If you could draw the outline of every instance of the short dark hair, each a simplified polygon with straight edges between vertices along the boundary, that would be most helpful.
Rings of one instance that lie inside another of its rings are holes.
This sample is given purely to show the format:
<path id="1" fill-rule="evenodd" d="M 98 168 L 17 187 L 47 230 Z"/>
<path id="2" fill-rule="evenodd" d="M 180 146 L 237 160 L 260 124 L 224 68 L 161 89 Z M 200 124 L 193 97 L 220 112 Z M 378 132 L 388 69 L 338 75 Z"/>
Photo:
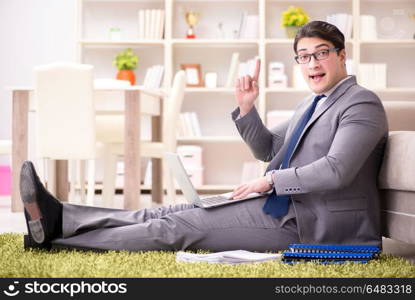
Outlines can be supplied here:
<path id="1" fill-rule="evenodd" d="M 294 44 L 294 50 L 297 54 L 297 44 L 301 38 L 312 37 L 316 37 L 332 43 L 336 49 L 338 48 L 337 52 L 345 48 L 345 41 L 343 33 L 335 26 L 329 23 L 322 21 L 313 21 L 306 24 L 299 29 L 295 37 Z"/>

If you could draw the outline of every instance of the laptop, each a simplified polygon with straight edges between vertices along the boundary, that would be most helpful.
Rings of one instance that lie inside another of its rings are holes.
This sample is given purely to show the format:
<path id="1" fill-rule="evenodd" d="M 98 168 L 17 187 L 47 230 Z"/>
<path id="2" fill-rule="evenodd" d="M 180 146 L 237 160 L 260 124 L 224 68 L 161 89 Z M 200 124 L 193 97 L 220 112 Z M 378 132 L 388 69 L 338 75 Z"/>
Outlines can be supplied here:
<path id="1" fill-rule="evenodd" d="M 202 208 L 211 208 L 231 204 L 237 202 L 258 198 L 268 194 L 272 192 L 272 190 L 265 193 L 250 193 L 245 197 L 241 199 L 230 199 L 232 192 L 201 198 L 199 196 L 197 192 L 189 178 L 187 173 L 181 161 L 179 156 L 175 153 L 169 152 L 165 152 L 164 157 L 166 160 L 168 166 L 182 191 L 184 196 L 188 202 Z"/>

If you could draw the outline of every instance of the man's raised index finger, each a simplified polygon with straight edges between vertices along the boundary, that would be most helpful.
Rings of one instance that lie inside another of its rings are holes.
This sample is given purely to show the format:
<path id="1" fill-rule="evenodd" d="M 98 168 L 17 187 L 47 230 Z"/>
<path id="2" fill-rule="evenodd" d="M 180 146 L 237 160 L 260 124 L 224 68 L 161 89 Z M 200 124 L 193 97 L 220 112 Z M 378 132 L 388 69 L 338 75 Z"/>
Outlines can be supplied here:
<path id="1" fill-rule="evenodd" d="M 256 66 L 253 78 L 256 81 L 258 81 L 260 70 L 261 62 L 259 58 L 256 61 Z"/>

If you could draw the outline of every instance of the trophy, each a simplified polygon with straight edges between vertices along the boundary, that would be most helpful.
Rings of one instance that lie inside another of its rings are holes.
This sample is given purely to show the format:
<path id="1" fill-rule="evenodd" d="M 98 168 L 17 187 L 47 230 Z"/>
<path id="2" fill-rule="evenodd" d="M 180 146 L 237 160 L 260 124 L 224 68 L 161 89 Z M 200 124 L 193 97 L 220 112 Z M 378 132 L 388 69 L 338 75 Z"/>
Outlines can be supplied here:
<path id="1" fill-rule="evenodd" d="M 194 26 L 198 23 L 200 14 L 196 12 L 192 11 L 187 11 L 185 14 L 186 23 L 190 26 L 189 27 L 187 31 L 186 38 L 191 39 L 197 38 L 194 32 Z"/>

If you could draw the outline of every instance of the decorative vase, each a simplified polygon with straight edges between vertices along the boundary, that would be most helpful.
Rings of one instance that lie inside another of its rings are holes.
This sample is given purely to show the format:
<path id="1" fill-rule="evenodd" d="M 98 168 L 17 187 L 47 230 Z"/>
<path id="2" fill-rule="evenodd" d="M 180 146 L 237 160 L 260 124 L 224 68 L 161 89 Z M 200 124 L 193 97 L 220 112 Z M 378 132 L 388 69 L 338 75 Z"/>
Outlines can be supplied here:
<path id="1" fill-rule="evenodd" d="M 119 70 L 116 76 L 116 79 L 120 80 L 124 80 L 128 81 L 133 85 L 135 84 L 135 80 L 136 80 L 134 72 L 131 70 Z"/>
<path id="2" fill-rule="evenodd" d="M 296 35 L 300 27 L 301 26 L 289 26 L 285 27 L 286 29 L 286 34 L 287 38 L 291 39 L 295 38 Z"/>

